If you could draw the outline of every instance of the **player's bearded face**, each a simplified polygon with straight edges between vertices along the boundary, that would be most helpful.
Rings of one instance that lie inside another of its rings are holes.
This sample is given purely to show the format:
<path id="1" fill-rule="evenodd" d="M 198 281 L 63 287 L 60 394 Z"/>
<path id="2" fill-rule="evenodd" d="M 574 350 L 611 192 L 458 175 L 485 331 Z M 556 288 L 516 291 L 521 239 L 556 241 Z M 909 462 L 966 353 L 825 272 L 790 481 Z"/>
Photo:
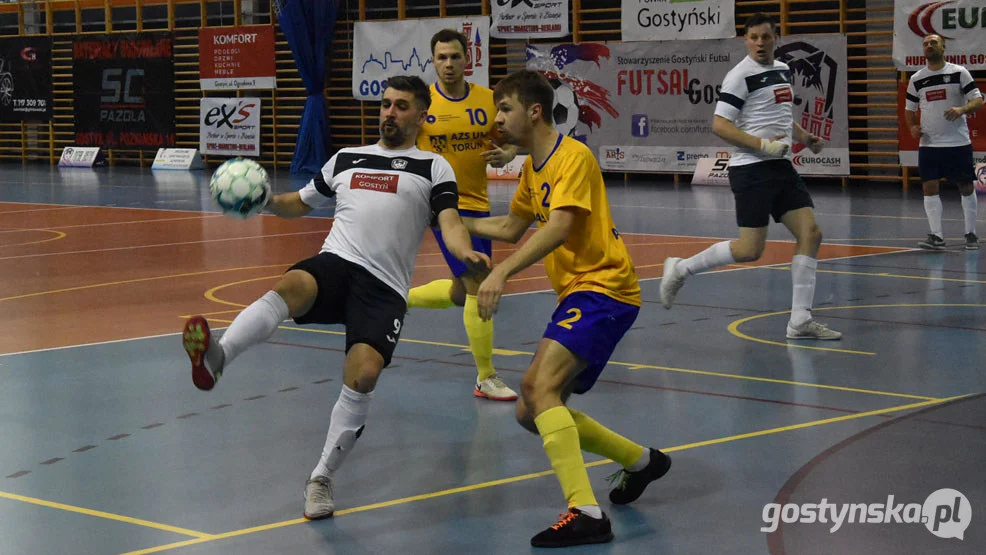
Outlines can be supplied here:
<path id="1" fill-rule="evenodd" d="M 748 49 L 749 56 L 755 61 L 762 64 L 768 64 L 773 62 L 776 37 L 771 23 L 764 23 L 759 25 L 753 26 L 747 29 L 745 37 L 745 42 Z"/>
<path id="2" fill-rule="evenodd" d="M 944 50 L 944 45 L 942 39 L 937 35 L 930 35 L 923 40 L 923 46 L 925 57 L 932 62 L 938 62 L 943 58 Z"/>
<path id="3" fill-rule="evenodd" d="M 410 138 L 415 138 L 426 116 L 426 111 L 419 107 L 411 92 L 397 90 L 389 88 L 384 91 L 384 97 L 381 103 L 380 120 L 380 136 L 385 145 L 392 148 L 401 146 Z"/>

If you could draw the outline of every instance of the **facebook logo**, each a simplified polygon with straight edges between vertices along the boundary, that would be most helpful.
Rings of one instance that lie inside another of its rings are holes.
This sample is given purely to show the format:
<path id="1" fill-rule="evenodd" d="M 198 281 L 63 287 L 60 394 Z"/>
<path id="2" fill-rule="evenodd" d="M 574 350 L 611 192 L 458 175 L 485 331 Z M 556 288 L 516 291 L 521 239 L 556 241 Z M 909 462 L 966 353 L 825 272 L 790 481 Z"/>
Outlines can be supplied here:
<path id="1" fill-rule="evenodd" d="M 633 114 L 631 120 L 631 134 L 635 137 L 647 137 L 649 134 L 649 117 L 645 114 Z"/>

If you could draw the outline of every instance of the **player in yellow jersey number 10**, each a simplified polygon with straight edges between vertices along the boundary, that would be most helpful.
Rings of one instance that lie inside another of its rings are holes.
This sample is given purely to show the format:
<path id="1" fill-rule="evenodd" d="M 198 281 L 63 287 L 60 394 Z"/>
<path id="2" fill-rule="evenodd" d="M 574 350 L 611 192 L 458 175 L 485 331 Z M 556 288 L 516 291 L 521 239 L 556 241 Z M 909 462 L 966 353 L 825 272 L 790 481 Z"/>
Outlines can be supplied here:
<path id="1" fill-rule="evenodd" d="M 431 38 L 432 59 L 439 80 L 430 87 L 432 102 L 426 121 L 418 136 L 417 145 L 420 149 L 441 154 L 453 168 L 458 186 L 460 215 L 468 217 L 485 217 L 491 215 L 488 194 L 487 164 L 497 167 L 505 166 L 516 156 L 517 148 L 504 143 L 494 124 L 496 112 L 492 89 L 465 81 L 467 62 L 467 38 L 455 30 L 444 29 Z M 474 393 L 476 397 L 501 401 L 513 401 L 518 395 L 499 378 L 492 363 L 493 341 L 493 320 L 483 321 L 479 316 L 476 293 L 485 276 L 472 273 L 448 252 L 439 229 L 434 234 L 452 274 L 452 279 L 437 280 L 409 291 L 408 308 L 436 308 L 463 307 L 463 322 L 478 372 Z M 473 248 L 492 256 L 492 241 L 473 236 Z"/>

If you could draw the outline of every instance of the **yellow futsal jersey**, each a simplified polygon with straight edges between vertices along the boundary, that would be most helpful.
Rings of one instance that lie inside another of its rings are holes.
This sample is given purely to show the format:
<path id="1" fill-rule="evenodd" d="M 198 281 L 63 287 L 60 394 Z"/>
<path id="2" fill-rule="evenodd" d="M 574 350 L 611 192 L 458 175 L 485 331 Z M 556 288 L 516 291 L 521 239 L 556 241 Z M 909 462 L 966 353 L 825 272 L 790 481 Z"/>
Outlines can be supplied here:
<path id="1" fill-rule="evenodd" d="M 490 208 L 487 191 L 487 164 L 480 154 L 487 149 L 487 136 L 494 127 L 494 119 L 497 113 L 491 89 L 467 82 L 467 94 L 459 99 L 448 98 L 434 83 L 430 88 L 432 102 L 426 120 L 417 138 L 418 149 L 439 153 L 450 163 L 456 176 L 459 196 L 459 209 L 488 212 Z"/>
<path id="2" fill-rule="evenodd" d="M 511 213 L 536 220 L 539 228 L 547 223 L 550 211 L 562 207 L 576 207 L 584 211 L 584 216 L 576 221 L 566 242 L 546 256 L 544 262 L 547 274 L 560 300 L 577 291 L 596 291 L 619 301 L 639 307 L 641 303 L 640 289 L 634 267 L 628 251 L 613 222 L 601 171 L 591 151 L 579 141 L 560 134 L 554 150 L 540 168 L 534 169 L 530 155 L 525 161 L 521 173 L 521 178 L 510 208 Z"/>

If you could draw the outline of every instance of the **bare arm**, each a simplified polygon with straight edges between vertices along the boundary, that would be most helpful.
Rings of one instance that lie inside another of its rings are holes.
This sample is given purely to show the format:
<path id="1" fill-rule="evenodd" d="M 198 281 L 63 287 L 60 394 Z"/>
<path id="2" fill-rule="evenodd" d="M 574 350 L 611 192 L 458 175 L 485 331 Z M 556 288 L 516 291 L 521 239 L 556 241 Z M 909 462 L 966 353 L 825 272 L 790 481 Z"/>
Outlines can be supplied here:
<path id="1" fill-rule="evenodd" d="M 531 236 L 526 242 L 505 260 L 494 268 L 482 283 L 477 293 L 479 314 L 483 320 L 489 320 L 497 310 L 508 278 L 535 263 L 563 244 L 567 239 L 575 221 L 582 216 L 579 209 L 572 207 L 563 207 L 551 211 L 548 222 Z"/>
<path id="2" fill-rule="evenodd" d="M 512 212 L 508 215 L 482 218 L 462 218 L 464 223 L 470 234 L 485 238 L 512 243 L 516 243 L 535 220 L 526 218 Z"/>
<path id="3" fill-rule="evenodd" d="M 273 196 L 267 205 L 267 209 L 274 214 L 283 218 L 294 218 L 306 215 L 314 209 L 301 200 L 300 192 L 296 192 L 286 193 Z"/>
<path id="4" fill-rule="evenodd" d="M 975 112 L 982 108 L 984 104 L 984 100 L 982 96 L 974 98 L 965 105 L 962 109 L 964 114 L 970 114 Z"/>
<path id="5" fill-rule="evenodd" d="M 812 152 L 816 154 L 820 153 L 823 148 L 823 143 L 821 138 L 808 132 L 802 128 L 796 121 L 793 125 L 793 138 L 797 141 L 805 144 Z"/>
<path id="6" fill-rule="evenodd" d="M 921 129 L 919 124 L 917 120 L 916 112 L 908 110 L 905 110 L 904 115 L 905 122 L 909 130 L 912 137 L 916 139 L 920 138 L 921 134 Z"/>

